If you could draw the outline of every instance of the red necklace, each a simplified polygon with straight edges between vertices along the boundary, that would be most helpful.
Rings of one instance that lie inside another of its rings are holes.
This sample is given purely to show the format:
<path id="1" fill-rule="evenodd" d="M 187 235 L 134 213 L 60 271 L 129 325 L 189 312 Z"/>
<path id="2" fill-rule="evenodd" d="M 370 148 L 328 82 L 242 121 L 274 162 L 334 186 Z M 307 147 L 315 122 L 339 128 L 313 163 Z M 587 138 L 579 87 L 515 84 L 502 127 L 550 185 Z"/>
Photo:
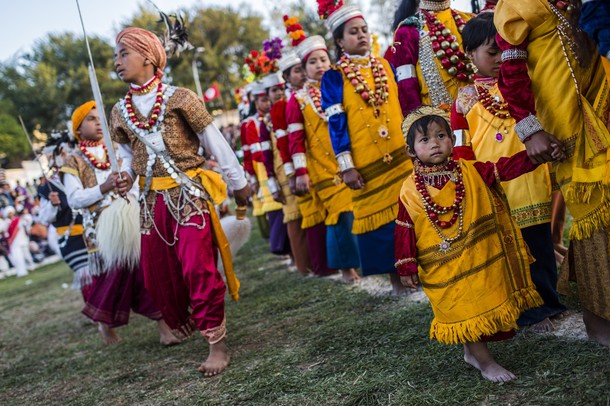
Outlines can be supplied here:
<path id="1" fill-rule="evenodd" d="M 415 185 L 422 198 L 422 200 L 427 216 L 432 223 L 437 225 L 440 229 L 445 229 L 449 228 L 455 224 L 459 217 L 462 210 L 461 204 L 465 195 L 465 193 L 461 168 L 456 161 L 450 159 L 447 163 L 442 166 L 441 171 L 444 174 L 449 172 L 454 174 L 453 179 L 455 183 L 456 194 L 453 203 L 449 206 L 442 206 L 434 202 L 428 191 L 425 179 L 421 172 L 426 172 L 429 176 L 432 171 L 416 160 L 415 163 Z M 440 220 L 439 215 L 445 214 L 453 211 L 452 217 L 447 221 Z"/>
<path id="2" fill-rule="evenodd" d="M 149 93 L 156 86 L 157 86 L 160 81 L 159 77 L 155 75 L 151 79 L 141 86 L 130 84 L 130 90 L 133 94 L 137 95 L 141 95 Z"/>
<path id="3" fill-rule="evenodd" d="M 95 168 L 102 170 L 108 170 L 110 167 L 110 163 L 108 159 L 108 153 L 107 148 L 105 144 L 101 144 L 99 141 L 92 141 L 84 140 L 79 143 L 79 148 L 82 153 L 90 162 Z M 104 162 L 99 162 L 93 154 L 87 150 L 87 147 L 97 146 L 98 145 L 102 145 L 104 152 Z"/>
<path id="4" fill-rule="evenodd" d="M 569 13 L 573 11 L 574 10 L 574 6 L 568 1 L 560 0 L 550 0 L 549 2 L 555 6 L 559 9 L 563 11 L 565 11 Z"/>
<path id="5" fill-rule="evenodd" d="M 440 62 L 441 66 L 446 70 L 449 75 L 454 76 L 460 81 L 465 82 L 472 81 L 471 73 L 474 69 L 470 61 L 460 47 L 456 36 L 452 35 L 452 31 L 439 21 L 434 13 L 426 10 L 421 10 L 425 17 L 427 26 L 430 36 L 431 43 L 432 48 Z M 451 13 L 457 25 L 459 33 L 462 32 L 465 22 L 455 10 L 451 9 Z"/>
<path id="6" fill-rule="evenodd" d="M 492 96 L 489 91 L 489 88 L 483 85 L 480 81 L 475 81 L 475 87 L 477 94 L 478 99 L 486 109 L 488 111 L 493 115 L 502 119 L 506 119 L 510 117 L 510 114 L 508 110 L 508 104 L 499 96 Z"/>
<path id="7" fill-rule="evenodd" d="M 322 108 L 321 101 L 321 93 L 320 89 L 316 86 L 312 84 L 308 84 L 306 85 L 308 94 L 312 102 L 314 110 L 321 116 L 324 116 L 324 112 Z"/>
<path id="8" fill-rule="evenodd" d="M 134 111 L 132 103 L 132 92 L 131 87 L 125 98 L 125 106 L 128 113 L 129 117 L 134 125 L 141 129 L 150 130 L 157 122 L 159 114 L 161 110 L 161 106 L 163 99 L 163 93 L 162 88 L 163 84 L 159 81 L 157 88 L 157 93 L 155 102 L 152 109 L 150 117 L 147 122 L 140 122 L 137 118 Z"/>
<path id="9" fill-rule="evenodd" d="M 371 105 L 374 109 L 375 117 L 379 115 L 379 107 L 388 100 L 389 93 L 388 78 L 385 70 L 382 64 L 378 59 L 371 55 L 370 60 L 371 67 L 375 85 L 374 92 L 363 77 L 358 66 L 344 53 L 339 61 L 339 65 L 347 77 L 365 102 Z"/>

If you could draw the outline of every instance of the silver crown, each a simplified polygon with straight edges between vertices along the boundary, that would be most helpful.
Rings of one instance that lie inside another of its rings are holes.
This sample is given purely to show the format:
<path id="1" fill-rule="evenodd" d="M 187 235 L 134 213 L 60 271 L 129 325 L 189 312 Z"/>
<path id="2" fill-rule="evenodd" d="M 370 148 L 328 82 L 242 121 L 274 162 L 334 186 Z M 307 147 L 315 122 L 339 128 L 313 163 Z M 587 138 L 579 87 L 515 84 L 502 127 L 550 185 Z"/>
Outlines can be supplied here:
<path id="1" fill-rule="evenodd" d="M 326 23 L 327 28 L 332 32 L 333 32 L 341 25 L 349 20 L 359 17 L 364 18 L 362 13 L 360 9 L 356 6 L 343 6 L 334 12 L 327 18 Z"/>
<path id="2" fill-rule="evenodd" d="M 323 37 L 318 35 L 308 37 L 299 44 L 297 45 L 295 49 L 298 56 L 302 60 L 306 59 L 306 57 L 314 51 L 319 50 L 328 50 L 325 41 Z"/>
<path id="3" fill-rule="evenodd" d="M 276 73 L 272 73 L 265 76 L 260 80 L 266 90 L 272 87 L 278 85 L 286 83 L 282 76 L 281 72 L 274 72 Z"/>

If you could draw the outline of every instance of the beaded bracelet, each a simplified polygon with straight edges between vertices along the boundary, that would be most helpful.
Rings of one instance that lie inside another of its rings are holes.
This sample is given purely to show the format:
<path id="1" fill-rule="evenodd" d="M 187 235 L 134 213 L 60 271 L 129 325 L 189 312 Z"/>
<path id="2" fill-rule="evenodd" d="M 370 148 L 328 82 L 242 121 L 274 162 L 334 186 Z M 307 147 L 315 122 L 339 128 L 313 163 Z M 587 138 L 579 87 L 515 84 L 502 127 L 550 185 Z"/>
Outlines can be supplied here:
<path id="1" fill-rule="evenodd" d="M 543 130 L 542 124 L 540 122 L 537 117 L 530 113 L 527 117 L 521 120 L 515 125 L 514 129 L 518 136 L 521 141 L 524 142 L 531 136 L 536 133 Z"/>

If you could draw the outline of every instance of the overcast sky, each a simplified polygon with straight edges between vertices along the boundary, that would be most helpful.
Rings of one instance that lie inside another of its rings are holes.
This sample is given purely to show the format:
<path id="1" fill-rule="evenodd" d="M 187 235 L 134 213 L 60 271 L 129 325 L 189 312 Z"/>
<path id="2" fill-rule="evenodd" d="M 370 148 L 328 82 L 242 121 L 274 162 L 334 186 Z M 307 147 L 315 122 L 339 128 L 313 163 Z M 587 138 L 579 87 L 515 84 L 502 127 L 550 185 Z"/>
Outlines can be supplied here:
<path id="1" fill-rule="evenodd" d="M 82 31 L 75 0 L 2 0 L 2 10 L 4 15 L 0 30 L 0 61 L 5 61 L 19 52 L 29 51 L 35 42 L 42 39 L 49 33 L 59 33 L 68 31 L 80 34 Z M 140 4 L 149 4 L 144 0 L 79 0 L 88 34 L 94 34 L 111 39 L 122 22 L 131 19 Z M 154 0 L 155 4 L 165 12 L 172 12 L 179 8 L 189 8 L 195 5 L 203 6 L 232 4 L 238 7 L 239 1 L 229 2 L 225 0 Z M 250 0 L 246 2 L 250 7 L 266 17 L 265 24 L 269 27 L 273 24 L 281 30 L 281 22 L 275 22 L 269 21 L 269 3 L 277 6 L 281 2 L 271 2 L 267 0 Z M 455 0 L 452 5 L 458 9 L 470 11 L 470 0 Z M 369 4 L 369 0 L 361 0 L 360 4 L 364 5 L 365 11 Z M 307 0 L 313 9 L 316 5 L 315 0 Z M 291 0 L 280 0 L 284 4 Z"/>

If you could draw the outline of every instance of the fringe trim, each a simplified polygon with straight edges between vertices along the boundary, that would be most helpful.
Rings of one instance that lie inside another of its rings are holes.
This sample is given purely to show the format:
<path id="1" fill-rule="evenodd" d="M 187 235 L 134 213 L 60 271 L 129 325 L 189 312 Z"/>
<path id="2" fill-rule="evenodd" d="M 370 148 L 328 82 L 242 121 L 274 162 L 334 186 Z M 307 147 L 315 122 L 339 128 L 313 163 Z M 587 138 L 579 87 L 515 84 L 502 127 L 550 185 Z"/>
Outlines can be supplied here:
<path id="1" fill-rule="evenodd" d="M 327 214 L 325 221 L 325 225 L 330 226 L 335 225 L 337 224 L 342 213 L 349 212 L 353 211 L 350 207 L 349 209 L 341 210 L 335 213 L 330 214 Z"/>
<path id="2" fill-rule="evenodd" d="M 530 287 L 514 292 L 508 300 L 498 307 L 485 313 L 461 322 L 453 323 L 444 323 L 438 322 L 436 318 L 432 321 L 430 329 L 430 338 L 446 344 L 454 344 L 479 341 L 483 335 L 492 335 L 500 331 L 507 331 L 518 328 L 516 321 L 521 313 L 530 308 L 541 306 L 544 303 L 534 287 Z"/>
<path id="3" fill-rule="evenodd" d="M 303 217 L 302 221 L 301 226 L 302 229 L 306 229 L 312 227 L 321 223 L 324 222 L 325 218 L 324 214 L 318 211 L 316 211 L 316 212 L 306 217 Z"/>
<path id="4" fill-rule="evenodd" d="M 604 175 L 604 182 L 598 182 L 587 183 L 579 182 L 571 182 L 563 191 L 566 202 L 585 203 L 589 203 L 591 197 L 595 190 L 600 189 L 602 196 L 602 201 L 606 200 L 606 196 L 610 196 L 610 171 L 609 169 L 608 174 Z"/>
<path id="5" fill-rule="evenodd" d="M 592 212 L 580 219 L 574 220 L 569 233 L 569 240 L 584 240 L 592 237 L 596 231 L 610 227 L 610 201 L 606 201 Z"/>
<path id="6" fill-rule="evenodd" d="M 81 287 L 90 285 L 93 281 L 93 277 L 98 276 L 106 272 L 106 270 L 103 264 L 101 254 L 97 251 L 92 251 L 88 253 L 88 266 L 82 270 L 81 277 Z"/>
<path id="7" fill-rule="evenodd" d="M 288 215 L 287 216 L 284 212 L 284 218 L 283 223 L 285 224 L 292 221 L 298 220 L 302 218 L 301 214 L 297 211 L 296 213 L 292 213 Z"/>
<path id="8" fill-rule="evenodd" d="M 356 218 L 353 223 L 352 232 L 354 234 L 363 234 L 375 230 L 388 223 L 393 222 L 397 218 L 398 210 L 398 204 L 394 204 L 389 207 L 371 215 L 363 218 Z"/>

